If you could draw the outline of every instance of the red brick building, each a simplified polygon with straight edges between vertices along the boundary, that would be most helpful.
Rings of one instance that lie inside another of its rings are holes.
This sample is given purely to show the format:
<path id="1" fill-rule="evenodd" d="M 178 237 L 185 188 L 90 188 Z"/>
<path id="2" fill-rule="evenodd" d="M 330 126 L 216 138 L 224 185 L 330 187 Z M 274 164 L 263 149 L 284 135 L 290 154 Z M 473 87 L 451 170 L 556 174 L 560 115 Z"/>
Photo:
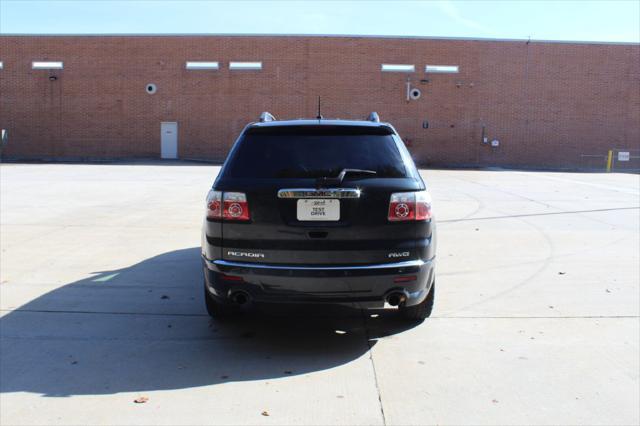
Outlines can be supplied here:
<path id="1" fill-rule="evenodd" d="M 0 128 L 8 129 L 9 138 L 2 155 L 8 158 L 58 158 L 62 159 L 157 158 L 161 156 L 161 122 L 177 122 L 178 158 L 222 161 L 243 126 L 266 110 L 283 119 L 316 116 L 318 95 L 322 100 L 322 114 L 328 118 L 364 118 L 373 110 L 396 127 L 419 163 L 429 165 L 564 167 L 603 167 L 603 157 L 610 148 L 640 149 L 640 44 L 623 44 L 411 38 L 294 36 L 0 36 Z M 459 73 L 425 73 L 425 65 L 457 65 Z M 188 61 L 218 62 L 218 69 L 193 70 L 186 67 Z M 382 72 L 382 64 L 414 65 L 415 72 Z M 231 61 L 260 62 L 260 69 L 230 70 Z M 422 91 L 419 99 L 407 101 L 407 84 Z M 34 61 L 55 61 L 58 68 L 34 69 Z M 155 94 L 147 93 L 149 84 L 155 85 Z"/>

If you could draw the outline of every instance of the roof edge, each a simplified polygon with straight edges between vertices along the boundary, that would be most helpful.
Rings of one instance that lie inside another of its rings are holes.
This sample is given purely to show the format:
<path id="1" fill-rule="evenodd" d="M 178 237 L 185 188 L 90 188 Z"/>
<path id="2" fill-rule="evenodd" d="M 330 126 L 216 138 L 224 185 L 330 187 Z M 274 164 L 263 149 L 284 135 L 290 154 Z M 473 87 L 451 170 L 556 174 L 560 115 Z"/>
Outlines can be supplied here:
<path id="1" fill-rule="evenodd" d="M 233 34 L 215 33 L 102 33 L 62 33 L 58 34 L 50 33 L 0 33 L 0 37 L 103 37 L 107 38 L 112 37 L 229 37 L 248 38 L 252 37 L 261 38 L 273 37 L 276 38 L 285 37 L 308 38 L 339 38 L 384 39 L 413 40 L 437 40 L 491 42 L 511 42 L 534 43 L 577 44 L 616 45 L 635 45 L 640 46 L 640 42 L 622 41 L 599 41 L 577 40 L 537 39 L 502 38 L 467 37 L 423 36 L 389 35 L 358 35 L 336 34 L 293 34 L 237 33 Z"/>

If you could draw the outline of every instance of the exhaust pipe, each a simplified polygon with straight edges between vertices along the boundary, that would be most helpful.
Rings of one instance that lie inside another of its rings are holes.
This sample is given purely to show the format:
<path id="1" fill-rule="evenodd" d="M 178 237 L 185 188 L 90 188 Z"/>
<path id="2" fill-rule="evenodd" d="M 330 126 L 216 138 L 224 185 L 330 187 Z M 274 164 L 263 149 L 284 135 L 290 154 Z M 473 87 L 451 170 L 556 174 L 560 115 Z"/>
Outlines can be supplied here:
<path id="1" fill-rule="evenodd" d="M 232 302 L 236 304 L 241 306 L 245 305 L 249 303 L 251 299 L 250 295 L 247 292 L 239 290 L 240 291 L 233 292 L 230 296 Z"/>
<path id="2" fill-rule="evenodd" d="M 404 293 L 400 292 L 393 292 L 386 296 L 386 301 L 390 306 L 394 306 L 394 307 L 398 306 L 406 300 L 406 296 Z"/>

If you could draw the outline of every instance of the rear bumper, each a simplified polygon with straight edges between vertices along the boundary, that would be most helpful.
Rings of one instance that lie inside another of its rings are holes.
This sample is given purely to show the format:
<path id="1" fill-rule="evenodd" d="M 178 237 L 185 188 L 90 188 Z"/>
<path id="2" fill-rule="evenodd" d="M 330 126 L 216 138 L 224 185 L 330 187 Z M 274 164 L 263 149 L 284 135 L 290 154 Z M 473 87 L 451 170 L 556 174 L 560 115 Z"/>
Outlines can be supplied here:
<path id="1" fill-rule="evenodd" d="M 275 265 L 219 260 L 210 260 L 203 257 L 206 284 L 210 293 L 220 301 L 225 302 L 230 301 L 230 295 L 238 291 L 246 292 L 254 302 L 293 303 L 308 303 L 357 304 L 361 307 L 374 309 L 384 307 L 385 296 L 393 292 L 403 292 L 406 297 L 405 305 L 410 306 L 421 302 L 427 296 L 434 279 L 434 259 L 426 260 L 415 260 L 382 264 L 343 266 L 317 266 Z"/>

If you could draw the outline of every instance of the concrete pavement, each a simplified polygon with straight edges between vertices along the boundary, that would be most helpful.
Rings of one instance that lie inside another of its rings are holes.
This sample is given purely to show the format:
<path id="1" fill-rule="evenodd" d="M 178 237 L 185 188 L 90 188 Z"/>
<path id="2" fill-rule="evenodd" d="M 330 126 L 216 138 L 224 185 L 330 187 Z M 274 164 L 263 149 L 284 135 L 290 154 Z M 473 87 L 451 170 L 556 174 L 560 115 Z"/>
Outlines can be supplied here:
<path id="1" fill-rule="evenodd" d="M 423 170 L 432 192 L 439 229 L 437 296 L 433 317 L 417 327 L 406 326 L 390 312 L 372 317 L 350 309 L 291 316 L 254 316 L 224 323 L 208 320 L 203 307 L 198 244 L 205 194 L 219 168 L 205 164 L 43 165 L 3 164 L 0 168 L 0 424 L 638 424 L 640 420 L 640 179 L 637 175 L 494 171 Z M 149 399 L 144 405 L 132 402 L 143 395 Z"/>

